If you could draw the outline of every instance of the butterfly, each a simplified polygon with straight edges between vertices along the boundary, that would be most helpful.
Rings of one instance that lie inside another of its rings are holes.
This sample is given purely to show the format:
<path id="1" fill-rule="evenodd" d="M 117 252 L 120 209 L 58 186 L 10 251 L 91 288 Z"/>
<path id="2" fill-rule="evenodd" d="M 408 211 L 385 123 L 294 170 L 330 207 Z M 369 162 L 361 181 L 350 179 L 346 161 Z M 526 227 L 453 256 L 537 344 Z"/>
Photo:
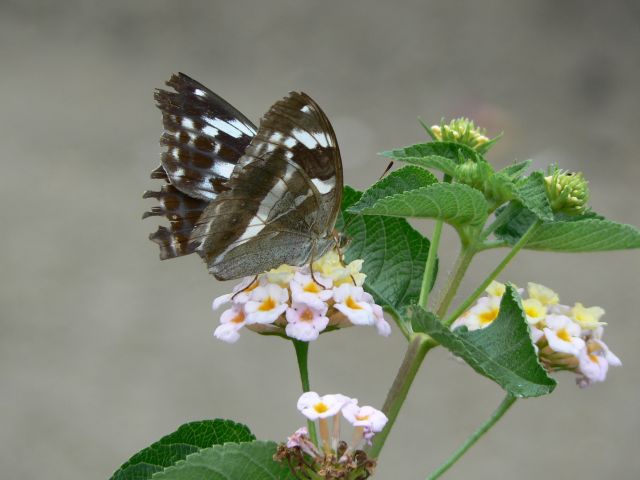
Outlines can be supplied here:
<path id="1" fill-rule="evenodd" d="M 326 115 L 307 94 L 295 92 L 276 102 L 264 115 L 258 128 L 240 112 L 206 87 L 180 72 L 165 83 L 175 91 L 156 89 L 155 100 L 162 113 L 164 129 L 160 142 L 164 149 L 159 167 L 152 171 L 151 178 L 164 181 L 160 191 L 146 191 L 143 198 L 156 198 L 159 203 L 142 216 L 165 216 L 169 221 L 169 228 L 161 226 L 148 238 L 159 245 L 161 260 L 196 253 L 204 259 L 210 272 L 220 281 L 256 275 L 284 264 L 301 266 L 322 255 L 335 245 L 334 227 L 339 213 L 343 188 L 342 164 L 335 133 Z"/>

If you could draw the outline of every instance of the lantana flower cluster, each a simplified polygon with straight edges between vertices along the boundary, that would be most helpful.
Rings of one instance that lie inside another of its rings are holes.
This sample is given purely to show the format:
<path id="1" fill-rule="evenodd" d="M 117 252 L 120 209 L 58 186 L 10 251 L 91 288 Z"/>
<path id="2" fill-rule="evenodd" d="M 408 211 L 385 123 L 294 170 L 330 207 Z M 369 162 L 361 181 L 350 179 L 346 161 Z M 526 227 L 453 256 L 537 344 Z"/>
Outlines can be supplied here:
<path id="1" fill-rule="evenodd" d="M 609 366 L 621 366 L 621 361 L 602 340 L 605 323 L 600 321 L 605 312 L 601 307 L 586 307 L 581 303 L 576 303 L 572 306 L 561 304 L 557 293 L 545 286 L 534 283 L 528 283 L 527 290 L 528 298 L 524 298 L 522 302 L 532 340 L 537 349 L 541 363 L 550 371 L 570 371 L 577 374 L 576 381 L 581 388 L 605 380 Z M 486 290 L 487 295 L 479 298 L 475 304 L 452 324 L 452 330 L 465 325 L 470 331 L 487 327 L 497 318 L 501 299 L 505 291 L 505 284 L 493 281 Z M 518 289 L 520 294 L 524 293 L 524 289 Z"/>
<path id="2" fill-rule="evenodd" d="M 366 452 L 357 449 L 364 442 L 370 445 L 372 437 L 384 428 L 388 420 L 385 414 L 370 406 L 359 406 L 357 399 L 340 394 L 328 394 L 322 396 L 315 392 L 304 392 L 297 401 L 297 408 L 309 420 L 313 422 L 317 421 L 321 444 L 321 448 L 313 442 L 307 427 L 302 427 L 289 437 L 286 444 L 279 447 L 274 459 L 287 462 L 296 475 L 300 474 L 299 478 L 316 478 L 304 475 L 311 470 L 326 479 L 367 478 L 374 473 L 375 461 L 367 457 Z M 340 417 L 345 419 L 355 428 L 350 444 L 340 439 Z"/>
<path id="3" fill-rule="evenodd" d="M 213 334 L 219 339 L 232 344 L 239 339 L 239 330 L 246 327 L 259 333 L 283 335 L 297 340 L 309 342 L 317 339 L 320 333 L 331 327 L 338 328 L 354 325 L 374 325 L 380 335 L 389 336 L 392 328 L 384 318 L 382 307 L 376 304 L 372 296 L 362 288 L 366 276 L 361 271 L 363 260 L 355 260 L 347 265 L 343 264 L 339 255 L 335 250 L 331 250 L 312 264 L 312 269 L 308 266 L 298 267 L 284 265 L 256 277 L 246 277 L 232 291 L 213 300 L 213 310 L 218 309 L 221 305 L 231 303 L 230 307 L 221 314 L 220 323 Z"/>

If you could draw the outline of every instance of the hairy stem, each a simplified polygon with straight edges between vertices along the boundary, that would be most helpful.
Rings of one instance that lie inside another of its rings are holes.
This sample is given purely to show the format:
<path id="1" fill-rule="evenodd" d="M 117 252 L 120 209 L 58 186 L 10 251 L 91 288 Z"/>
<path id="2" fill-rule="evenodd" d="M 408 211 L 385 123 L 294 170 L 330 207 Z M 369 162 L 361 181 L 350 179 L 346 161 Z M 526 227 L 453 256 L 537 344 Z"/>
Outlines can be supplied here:
<path id="1" fill-rule="evenodd" d="M 458 256 L 454 265 L 453 272 L 449 279 L 445 292 L 436 311 L 437 318 L 443 318 L 445 314 L 456 294 L 462 280 L 476 252 L 476 251 L 473 245 L 469 245 L 463 246 Z"/>
<path id="2" fill-rule="evenodd" d="M 400 410 L 408 394 L 409 390 L 427 352 L 438 344 L 426 335 L 418 333 L 413 335 L 393 384 L 389 391 L 382 410 L 388 416 L 388 421 L 383 431 L 376 435 L 373 445 L 368 449 L 369 453 L 372 458 L 377 458 L 396 420 Z"/>
<path id="3" fill-rule="evenodd" d="M 508 393 L 506 396 L 498 407 L 492 414 L 465 442 L 457 451 L 453 454 L 436 470 L 426 479 L 428 480 L 434 480 L 438 478 L 448 470 L 452 466 L 504 415 L 515 402 L 518 399 Z"/>
<path id="4" fill-rule="evenodd" d="M 425 267 L 419 300 L 418 304 L 426 310 L 428 307 L 428 303 L 429 295 L 434 279 L 437 255 L 443 224 L 442 220 L 436 221 L 429 249 Z"/>
<path id="5" fill-rule="evenodd" d="M 296 340 L 292 340 L 295 349 L 298 366 L 303 392 L 307 392 L 310 391 L 309 375 L 308 370 L 308 355 L 309 343 Z M 315 422 L 307 419 L 307 424 L 309 435 L 313 443 L 317 446 L 318 444 Z"/>

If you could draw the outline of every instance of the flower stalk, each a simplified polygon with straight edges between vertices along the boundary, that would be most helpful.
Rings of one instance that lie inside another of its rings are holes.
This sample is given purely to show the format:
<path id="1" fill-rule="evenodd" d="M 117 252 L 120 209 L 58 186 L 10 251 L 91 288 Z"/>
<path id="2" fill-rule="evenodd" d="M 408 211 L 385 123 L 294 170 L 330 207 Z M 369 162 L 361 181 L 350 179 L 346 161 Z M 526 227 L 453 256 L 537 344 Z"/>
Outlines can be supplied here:
<path id="1" fill-rule="evenodd" d="M 438 344 L 425 334 L 413 334 L 404 358 L 383 406 L 382 411 L 387 415 L 388 419 L 386 426 L 375 439 L 372 446 L 368 450 L 369 455 L 373 458 L 377 458 L 385 443 L 387 437 L 396 420 L 400 410 L 408 394 L 410 388 L 428 351 Z"/>
<path id="2" fill-rule="evenodd" d="M 456 310 L 443 321 L 444 325 L 449 326 L 473 304 L 482 294 L 489 285 L 504 269 L 515 256 L 528 242 L 543 221 L 537 219 L 522 236 L 500 263 L 476 289 L 473 293 L 458 306 Z M 443 316 L 446 311 L 446 307 L 444 311 L 438 310 L 438 316 Z M 458 286 L 454 283 L 456 290 Z"/>
<path id="3" fill-rule="evenodd" d="M 310 386 L 308 368 L 308 357 L 309 343 L 297 340 L 292 340 L 295 349 L 297 361 L 301 382 L 303 392 L 310 392 Z M 307 422 L 307 426 L 310 439 L 316 446 L 318 445 L 316 428 L 314 422 L 308 419 Z"/>
<path id="4" fill-rule="evenodd" d="M 460 459 L 485 433 L 494 426 L 511 407 L 516 402 L 517 398 L 509 394 L 507 394 L 499 406 L 492 414 L 464 443 L 457 451 L 453 454 L 437 469 L 426 479 L 429 480 L 434 480 L 440 477 Z"/>

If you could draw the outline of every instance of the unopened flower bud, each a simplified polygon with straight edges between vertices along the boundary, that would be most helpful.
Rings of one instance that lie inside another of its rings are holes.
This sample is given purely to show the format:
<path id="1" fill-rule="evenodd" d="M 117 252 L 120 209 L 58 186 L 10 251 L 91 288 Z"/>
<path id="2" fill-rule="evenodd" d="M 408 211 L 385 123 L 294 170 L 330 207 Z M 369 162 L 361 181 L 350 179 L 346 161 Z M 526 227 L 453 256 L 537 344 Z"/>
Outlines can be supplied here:
<path id="1" fill-rule="evenodd" d="M 545 178 L 545 182 L 547 194 L 551 207 L 554 212 L 561 212 L 570 215 L 580 215 L 584 213 L 587 207 L 589 195 L 588 183 L 580 172 L 575 173 L 561 170 L 556 167 L 552 173 Z"/>
<path id="2" fill-rule="evenodd" d="M 442 122 L 440 126 L 435 125 L 430 128 L 430 132 L 435 141 L 454 142 L 466 145 L 476 150 L 489 141 L 485 130 L 474 125 L 474 122 L 466 118 L 453 119 L 447 126 Z"/>

